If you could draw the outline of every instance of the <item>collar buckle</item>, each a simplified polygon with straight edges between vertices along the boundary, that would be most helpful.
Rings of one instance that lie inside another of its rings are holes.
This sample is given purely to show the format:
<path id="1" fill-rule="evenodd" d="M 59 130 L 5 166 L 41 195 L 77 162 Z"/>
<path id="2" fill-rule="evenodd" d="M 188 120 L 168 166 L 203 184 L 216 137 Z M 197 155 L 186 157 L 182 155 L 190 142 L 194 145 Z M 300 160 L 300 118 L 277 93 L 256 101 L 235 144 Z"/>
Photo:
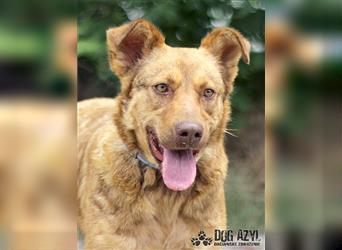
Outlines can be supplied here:
<path id="1" fill-rule="evenodd" d="M 155 164 L 150 162 L 146 159 L 142 153 L 138 152 L 136 152 L 134 157 L 137 161 L 138 160 L 140 166 L 145 166 L 153 169 L 158 170 L 160 169 L 158 165 Z"/>

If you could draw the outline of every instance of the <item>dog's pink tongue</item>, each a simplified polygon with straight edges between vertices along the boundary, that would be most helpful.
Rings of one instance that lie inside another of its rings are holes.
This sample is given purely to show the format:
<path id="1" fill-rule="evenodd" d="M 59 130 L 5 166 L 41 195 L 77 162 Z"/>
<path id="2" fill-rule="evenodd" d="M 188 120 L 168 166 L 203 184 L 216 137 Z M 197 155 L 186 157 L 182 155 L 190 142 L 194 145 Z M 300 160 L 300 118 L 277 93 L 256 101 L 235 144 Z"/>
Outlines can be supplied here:
<path id="1" fill-rule="evenodd" d="M 196 176 L 196 162 L 192 150 L 169 150 L 164 148 L 163 158 L 162 165 L 162 175 L 165 185 L 170 189 L 177 191 L 181 191 L 186 189 L 190 187 L 194 181 Z"/>

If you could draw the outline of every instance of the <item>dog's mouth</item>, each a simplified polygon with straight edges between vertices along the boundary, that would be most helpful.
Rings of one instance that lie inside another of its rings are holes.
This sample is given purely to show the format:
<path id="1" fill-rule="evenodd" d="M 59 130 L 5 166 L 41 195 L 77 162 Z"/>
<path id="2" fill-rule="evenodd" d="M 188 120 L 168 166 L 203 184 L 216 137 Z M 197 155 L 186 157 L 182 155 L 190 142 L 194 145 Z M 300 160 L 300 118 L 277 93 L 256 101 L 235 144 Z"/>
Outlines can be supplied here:
<path id="1" fill-rule="evenodd" d="M 196 160 L 195 158 L 199 151 L 189 148 L 175 149 L 171 149 L 161 145 L 155 132 L 151 128 L 147 128 L 147 132 L 149 145 L 151 150 L 152 154 L 155 158 L 160 164 L 161 168 L 161 172 L 165 185 L 170 189 L 176 191 L 181 191 L 187 189 L 194 183 L 196 175 Z"/>
<path id="2" fill-rule="evenodd" d="M 162 162 L 163 160 L 163 155 L 164 151 L 163 147 L 159 144 L 159 141 L 157 137 L 153 131 L 153 130 L 149 128 L 147 129 L 149 145 L 153 155 L 157 160 L 158 162 Z"/>

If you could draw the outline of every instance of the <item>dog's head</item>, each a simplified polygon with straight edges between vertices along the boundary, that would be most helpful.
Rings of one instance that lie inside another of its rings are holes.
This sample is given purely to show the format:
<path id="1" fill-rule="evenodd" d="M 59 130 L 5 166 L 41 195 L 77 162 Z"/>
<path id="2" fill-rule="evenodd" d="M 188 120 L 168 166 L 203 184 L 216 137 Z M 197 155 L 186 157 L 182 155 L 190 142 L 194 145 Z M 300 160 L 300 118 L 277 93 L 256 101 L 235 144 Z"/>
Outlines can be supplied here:
<path id="1" fill-rule="evenodd" d="M 238 63 L 241 57 L 248 64 L 250 44 L 239 32 L 230 28 L 223 28 L 215 29 L 203 39 L 199 48 L 175 48 L 168 46 L 164 43 L 164 37 L 154 25 L 144 20 L 138 20 L 107 31 L 107 42 L 111 69 L 119 76 L 122 86 L 121 95 L 125 100 L 124 123 L 128 130 L 134 131 L 140 148 L 150 160 L 158 162 L 161 166 L 161 171 L 165 185 L 173 190 L 184 190 L 191 186 L 195 179 L 196 173 L 196 162 L 201 156 L 204 147 L 208 146 L 214 140 L 218 141 L 217 133 L 223 137 L 223 131 L 228 117 L 228 100 L 227 96 L 231 91 L 238 69 Z"/>

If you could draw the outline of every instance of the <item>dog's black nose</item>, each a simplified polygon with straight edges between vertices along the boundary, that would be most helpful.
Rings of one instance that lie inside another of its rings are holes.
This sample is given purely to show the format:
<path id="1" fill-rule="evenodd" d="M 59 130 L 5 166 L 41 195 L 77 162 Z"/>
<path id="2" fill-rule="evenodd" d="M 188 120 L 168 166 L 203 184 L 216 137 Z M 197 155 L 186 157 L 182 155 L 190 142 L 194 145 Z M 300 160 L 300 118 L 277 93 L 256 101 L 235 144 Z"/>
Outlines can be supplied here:
<path id="1" fill-rule="evenodd" d="M 185 121 L 181 122 L 178 122 L 175 127 L 177 144 L 182 147 L 189 147 L 194 148 L 198 147 L 198 146 L 203 134 L 203 127 L 201 124 L 193 122 Z"/>

